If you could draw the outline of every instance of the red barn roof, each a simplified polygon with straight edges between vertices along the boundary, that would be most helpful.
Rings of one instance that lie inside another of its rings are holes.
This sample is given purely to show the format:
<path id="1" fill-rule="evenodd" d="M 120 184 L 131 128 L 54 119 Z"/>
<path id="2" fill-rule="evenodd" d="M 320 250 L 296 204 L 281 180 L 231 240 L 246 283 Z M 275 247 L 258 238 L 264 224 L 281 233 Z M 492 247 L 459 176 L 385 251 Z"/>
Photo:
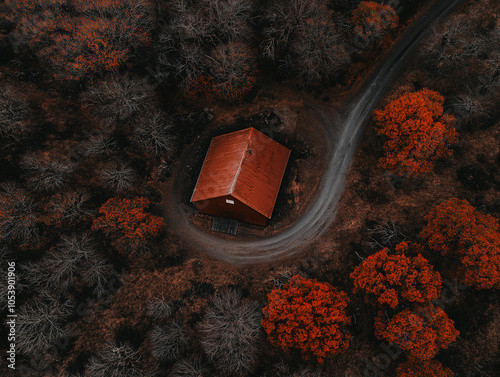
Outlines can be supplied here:
<path id="1" fill-rule="evenodd" d="M 195 202 L 230 195 L 268 218 L 271 217 L 284 173 L 290 154 L 290 150 L 252 127 L 242 130 L 219 136 L 213 138 L 207 154 L 190 202 Z"/>

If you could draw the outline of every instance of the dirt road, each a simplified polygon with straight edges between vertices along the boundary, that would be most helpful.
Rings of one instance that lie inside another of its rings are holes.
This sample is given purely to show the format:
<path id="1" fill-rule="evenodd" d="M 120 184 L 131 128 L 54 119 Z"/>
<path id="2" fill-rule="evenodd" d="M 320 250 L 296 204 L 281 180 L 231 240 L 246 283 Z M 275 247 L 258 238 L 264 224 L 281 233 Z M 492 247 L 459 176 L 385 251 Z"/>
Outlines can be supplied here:
<path id="1" fill-rule="evenodd" d="M 323 104 L 311 105 L 317 110 L 325 129 L 327 148 L 332 153 L 325 158 L 328 162 L 316 197 L 304 215 L 291 226 L 279 234 L 251 241 L 243 241 L 222 239 L 200 229 L 190 222 L 178 195 L 174 191 L 167 209 L 167 221 L 177 234 L 198 249 L 226 262 L 238 265 L 244 265 L 268 262 L 293 255 L 301 251 L 306 246 L 318 239 L 328 228 L 335 217 L 338 205 L 344 190 L 345 180 L 355 152 L 359 144 L 370 116 L 390 86 L 404 68 L 405 63 L 414 51 L 419 41 L 433 21 L 448 14 L 465 0 L 438 0 L 421 18 L 418 23 L 406 32 L 361 89 L 360 94 L 351 100 L 345 107 L 345 115 L 341 119 L 332 112 L 325 110 Z"/>

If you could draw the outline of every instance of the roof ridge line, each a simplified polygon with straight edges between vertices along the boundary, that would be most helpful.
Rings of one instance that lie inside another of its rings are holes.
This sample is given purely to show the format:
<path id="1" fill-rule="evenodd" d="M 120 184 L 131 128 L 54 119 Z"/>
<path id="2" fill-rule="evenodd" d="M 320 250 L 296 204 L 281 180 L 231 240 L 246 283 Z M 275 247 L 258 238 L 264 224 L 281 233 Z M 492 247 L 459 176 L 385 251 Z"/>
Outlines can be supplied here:
<path id="1" fill-rule="evenodd" d="M 240 175 L 243 162 L 245 159 L 247 150 L 248 150 L 249 145 L 252 134 L 254 129 L 253 127 L 248 127 L 250 128 L 249 133 L 246 144 L 246 147 L 240 160 L 237 171 L 235 175 L 229 191 L 229 195 L 232 195 L 233 191 L 238 180 L 239 175 Z"/>

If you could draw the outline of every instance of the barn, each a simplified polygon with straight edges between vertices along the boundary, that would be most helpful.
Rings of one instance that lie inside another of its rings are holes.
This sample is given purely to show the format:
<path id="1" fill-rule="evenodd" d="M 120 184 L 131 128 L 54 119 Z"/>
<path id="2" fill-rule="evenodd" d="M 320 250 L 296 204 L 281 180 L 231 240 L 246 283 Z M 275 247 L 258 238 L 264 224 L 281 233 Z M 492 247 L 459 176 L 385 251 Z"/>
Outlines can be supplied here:
<path id="1" fill-rule="evenodd" d="M 233 219 L 248 223 L 265 226 L 271 217 L 290 154 L 290 150 L 255 129 L 253 127 L 215 137 L 212 140 L 190 201 L 197 207 L 199 212 L 220 217 Z"/>

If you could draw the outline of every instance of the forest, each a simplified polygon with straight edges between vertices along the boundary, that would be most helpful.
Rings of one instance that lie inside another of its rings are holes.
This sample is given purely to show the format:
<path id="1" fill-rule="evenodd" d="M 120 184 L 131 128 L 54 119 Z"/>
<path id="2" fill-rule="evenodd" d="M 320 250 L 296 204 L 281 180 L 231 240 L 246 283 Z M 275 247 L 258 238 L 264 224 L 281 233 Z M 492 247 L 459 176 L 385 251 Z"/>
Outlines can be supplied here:
<path id="1" fill-rule="evenodd" d="M 489 0 L 0 0 L 0 300 L 3 325 L 0 329 L 0 375 L 28 377 L 499 377 L 500 355 L 500 1 Z M 189 201 L 212 137 L 254 126 L 292 151 L 268 227 L 240 223 L 237 236 L 210 232 L 211 217 L 198 212 Z M 340 132 L 353 103 L 371 90 L 370 79 L 418 24 L 427 20 L 432 9 L 446 2 L 455 4 L 429 24 L 402 66 L 389 70 L 394 76 L 370 113 L 354 152 L 337 207 L 327 209 L 331 221 L 299 251 L 274 257 L 257 247 L 241 263 L 221 246 L 243 241 L 249 243 L 284 234 L 309 213 L 323 188 L 333 144 L 328 129 Z"/>

